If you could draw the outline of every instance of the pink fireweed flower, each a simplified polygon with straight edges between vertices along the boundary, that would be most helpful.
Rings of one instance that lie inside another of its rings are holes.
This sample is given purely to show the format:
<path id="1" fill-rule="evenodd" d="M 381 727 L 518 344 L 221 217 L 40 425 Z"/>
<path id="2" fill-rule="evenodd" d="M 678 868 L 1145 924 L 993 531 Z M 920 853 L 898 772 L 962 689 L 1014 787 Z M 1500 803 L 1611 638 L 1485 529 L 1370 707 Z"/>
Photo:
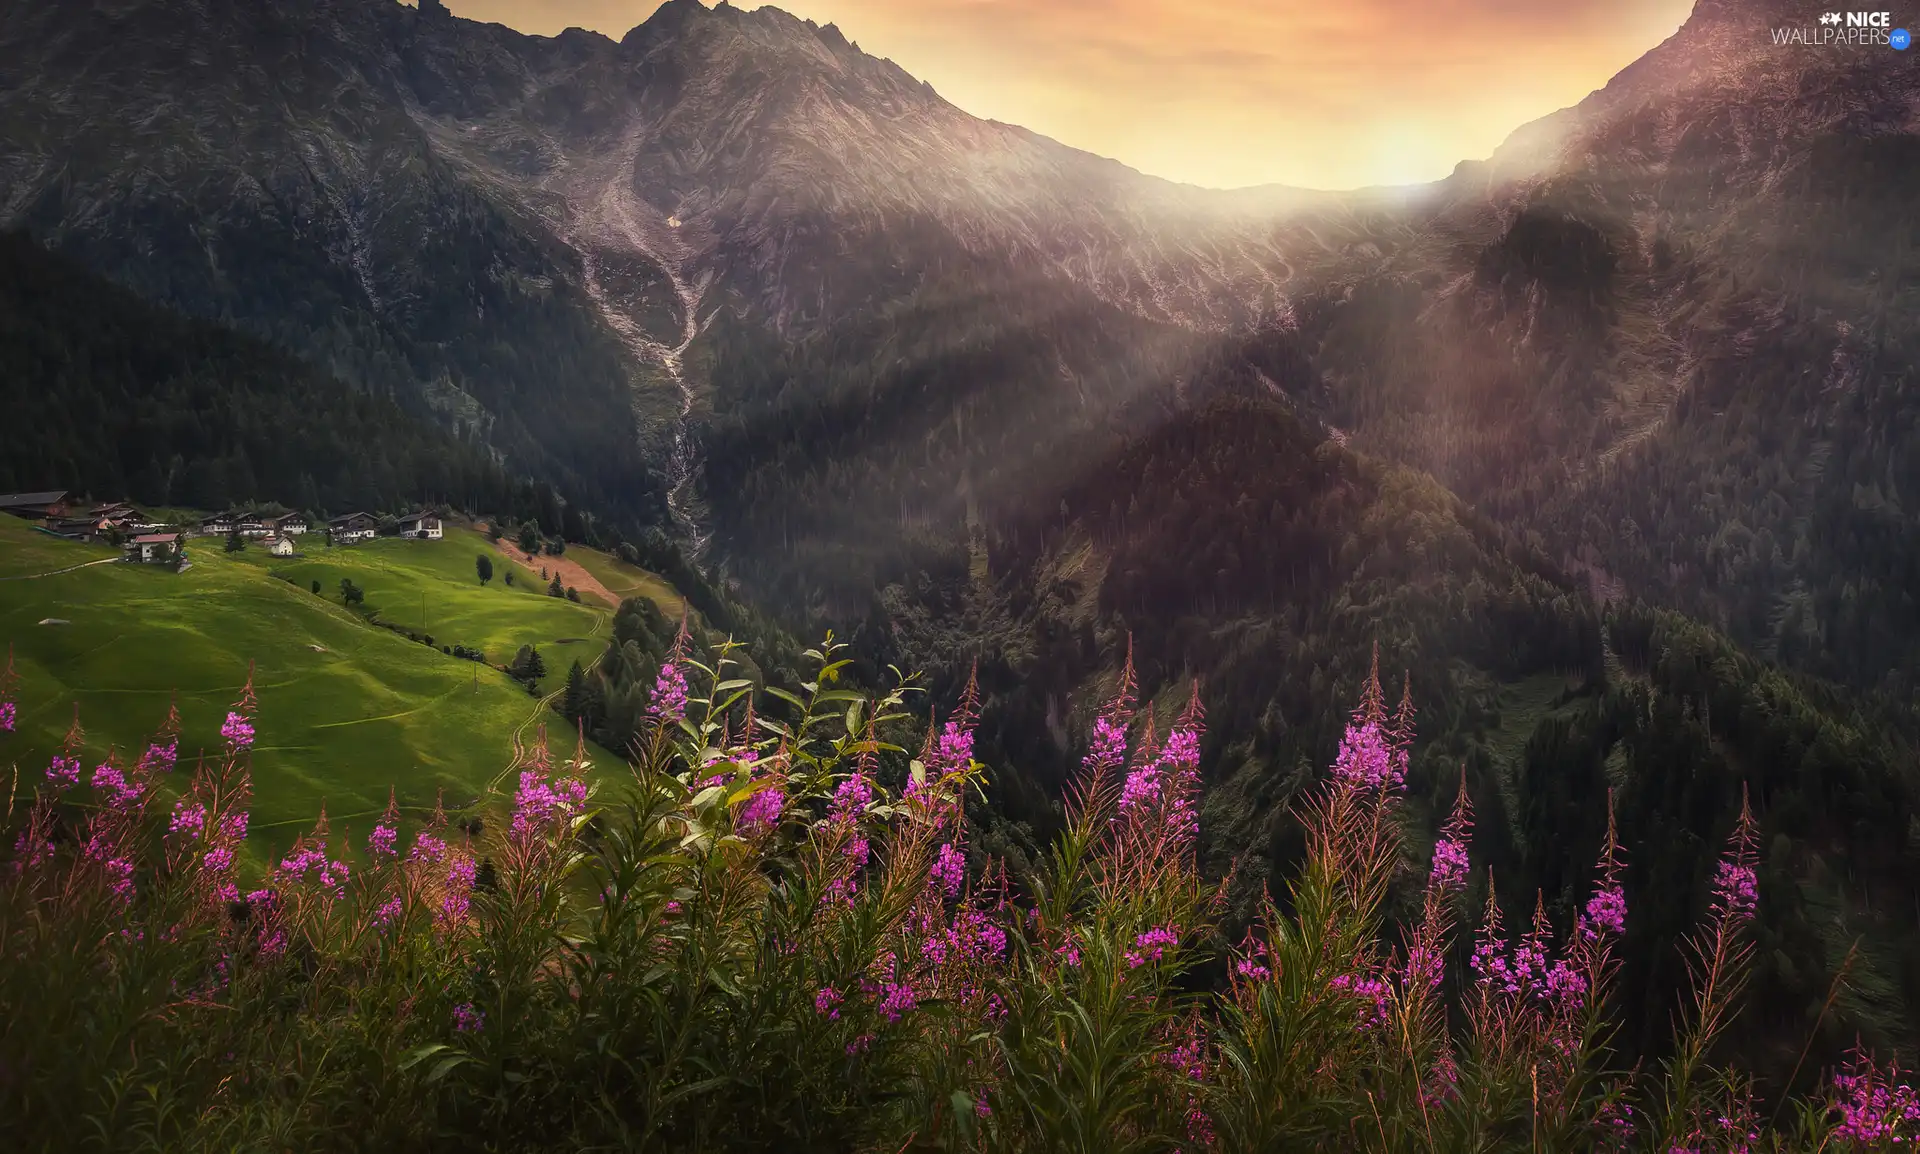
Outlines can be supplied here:
<path id="1" fill-rule="evenodd" d="M 1580 1010 L 1584 1004 L 1588 988 L 1585 978 L 1564 961 L 1559 961 L 1546 971 L 1538 983 L 1538 994 L 1553 1011 L 1569 1015 Z"/>
<path id="2" fill-rule="evenodd" d="M 831 986 L 823 986 L 817 992 L 814 999 L 815 1013 L 833 1019 L 838 1019 L 840 1015 L 838 1007 L 844 996 Z"/>
<path id="3" fill-rule="evenodd" d="M 1360 1028 L 1370 1028 L 1382 1025 L 1388 1021 L 1390 1014 L 1390 993 L 1386 982 L 1377 978 L 1354 974 L 1343 974 L 1335 977 L 1329 984 L 1331 988 L 1351 998 L 1360 1006 Z"/>
<path id="4" fill-rule="evenodd" d="M 121 857 L 110 857 L 102 863 L 108 879 L 109 891 L 124 904 L 130 904 L 135 896 L 134 867 L 131 861 Z"/>
<path id="5" fill-rule="evenodd" d="M 910 985 L 903 983 L 889 983 L 884 986 L 884 995 L 878 1007 L 881 1014 L 890 1022 L 898 1022 L 901 1017 L 917 1008 L 917 995 Z"/>
<path id="6" fill-rule="evenodd" d="M 449 867 L 446 885 L 441 907 L 442 920 L 448 924 L 456 924 L 464 920 L 470 908 L 471 894 L 478 867 L 472 858 L 462 857 L 454 860 Z"/>
<path id="7" fill-rule="evenodd" d="M 236 752 L 246 750 L 254 743 L 255 729 L 245 715 L 230 710 L 221 729 L 221 735 Z"/>
<path id="8" fill-rule="evenodd" d="M 1129 968 L 1136 968 L 1148 962 L 1161 960 L 1168 949 L 1177 948 L 1180 937 L 1178 927 L 1162 927 L 1151 928 L 1135 937 L 1135 949 L 1124 954 Z"/>
<path id="9" fill-rule="evenodd" d="M 109 762 L 97 767 L 91 781 L 93 788 L 104 796 L 109 806 L 121 810 L 131 809 L 140 802 L 145 788 L 137 781 L 132 781 L 116 766 Z"/>
<path id="10" fill-rule="evenodd" d="M 1110 710 L 1095 720 L 1088 750 L 1082 763 L 1090 776 L 1097 771 L 1118 769 L 1125 761 L 1128 742 L 1126 719 L 1118 710 Z"/>
<path id="11" fill-rule="evenodd" d="M 372 913 L 372 922 L 376 929 L 383 931 L 391 926 L 400 916 L 403 908 L 402 899 L 397 895 L 390 898 Z"/>
<path id="12" fill-rule="evenodd" d="M 648 716 L 658 723 L 667 724 L 677 723 L 685 718 L 688 701 L 688 685 L 684 674 L 675 662 L 669 661 L 662 665 L 656 677 L 656 681 L 648 709 Z"/>
<path id="13" fill-rule="evenodd" d="M 452 1018 L 455 1031 L 459 1033 L 476 1033 L 484 1027 L 484 1013 L 468 1002 L 459 1004 L 453 1007 Z"/>
<path id="14" fill-rule="evenodd" d="M 1070 968 L 1079 968 L 1082 963 L 1082 956 L 1078 945 L 1071 940 L 1055 948 L 1054 952 L 1061 960 L 1064 965 Z"/>
<path id="15" fill-rule="evenodd" d="M 212 873 L 226 873 L 233 865 L 234 855 L 232 849 L 225 847 L 217 847 L 206 852 L 202 859 L 203 868 Z"/>
<path id="16" fill-rule="evenodd" d="M 1470 861 L 1467 847 L 1459 841 L 1449 838 L 1442 838 L 1435 845 L 1429 884 L 1442 892 L 1458 891 L 1464 887 L 1470 870 Z"/>
<path id="17" fill-rule="evenodd" d="M 1580 920 L 1579 933 L 1584 939 L 1593 940 L 1604 934 L 1618 935 L 1624 932 L 1626 913 L 1626 901 L 1622 887 L 1617 884 L 1601 888 L 1594 893 L 1587 904 L 1584 917 Z"/>
<path id="18" fill-rule="evenodd" d="M 836 788 L 830 810 L 831 816 L 837 819 L 857 818 L 863 814 L 874 797 L 872 783 L 863 772 L 856 771 Z"/>
<path id="19" fill-rule="evenodd" d="M 0 732 L 12 732 L 15 727 L 17 715 L 17 707 L 14 701 L 0 701 Z"/>
<path id="20" fill-rule="evenodd" d="M 196 837 L 204 830 L 207 814 L 205 806 L 183 798 L 178 801 L 170 818 L 169 833 Z"/>
<path id="21" fill-rule="evenodd" d="M 428 862 L 437 863 L 444 860 L 447 852 L 445 842 L 437 836 L 425 831 L 416 834 L 416 840 L 410 854 L 410 860 L 417 862 Z"/>
<path id="22" fill-rule="evenodd" d="M 586 795 L 585 784 L 577 779 L 549 780 L 541 770 L 534 769 L 522 772 L 515 800 L 515 812 L 511 827 L 512 832 L 516 837 L 525 838 L 546 830 L 574 815 L 584 806 Z"/>
<path id="23" fill-rule="evenodd" d="M 1840 1115 L 1833 1136 L 1846 1143 L 1870 1149 L 1904 1145 L 1920 1145 L 1920 1092 L 1910 1085 L 1899 1082 L 1900 1069 L 1897 1064 L 1884 1071 L 1864 1052 L 1856 1050 L 1850 1057 L 1847 1067 L 1833 1075 L 1832 1108 Z"/>
<path id="24" fill-rule="evenodd" d="M 82 764 L 79 758 L 56 754 L 51 760 L 46 775 L 47 781 L 60 791 L 77 786 L 80 780 L 82 769 Z"/>
<path id="25" fill-rule="evenodd" d="M 1417 945 L 1408 950 L 1405 967 L 1406 984 L 1410 989 L 1417 988 L 1424 983 L 1426 987 L 1437 990 L 1443 982 L 1445 966 L 1443 956 L 1425 946 Z"/>
<path id="26" fill-rule="evenodd" d="M 784 788 L 776 786 L 763 789 L 756 793 L 740 808 L 735 823 L 736 831 L 744 836 L 751 837 L 767 832 L 777 826 L 784 811 L 787 799 Z"/>
<path id="27" fill-rule="evenodd" d="M 1397 789 L 1405 777 L 1405 754 L 1394 749 L 1378 725 L 1372 722 L 1348 726 L 1333 768 L 1334 778 L 1345 788 L 1384 791 Z"/>
<path id="28" fill-rule="evenodd" d="M 376 858 L 394 858 L 397 853 L 397 830 L 391 825 L 382 823 L 375 826 L 368 837 L 369 852 Z"/>
<path id="29" fill-rule="evenodd" d="M 1716 907 L 1734 919 L 1744 919 L 1752 914 L 1757 904 L 1757 874 L 1752 867 L 1733 861 L 1722 861 L 1718 865 L 1713 884 Z"/>
<path id="30" fill-rule="evenodd" d="M 176 767 L 178 754 L 178 744 L 177 739 L 162 744 L 157 742 L 149 745 L 138 763 L 138 768 L 144 773 L 169 773 Z"/>
<path id="31" fill-rule="evenodd" d="M 965 875 L 964 857 L 949 843 L 941 846 L 930 869 L 930 878 L 940 885 L 949 898 L 957 897 L 964 883 Z"/>
<path id="32" fill-rule="evenodd" d="M 219 835 L 225 839 L 236 842 L 246 839 L 249 823 L 249 814 L 245 811 L 232 811 L 220 818 L 218 826 Z"/>
<path id="33" fill-rule="evenodd" d="M 934 744 L 925 765 L 929 779 L 936 780 L 947 775 L 964 770 L 971 764 L 974 745 L 974 736 L 971 730 L 950 719 L 944 726 L 938 739 Z"/>

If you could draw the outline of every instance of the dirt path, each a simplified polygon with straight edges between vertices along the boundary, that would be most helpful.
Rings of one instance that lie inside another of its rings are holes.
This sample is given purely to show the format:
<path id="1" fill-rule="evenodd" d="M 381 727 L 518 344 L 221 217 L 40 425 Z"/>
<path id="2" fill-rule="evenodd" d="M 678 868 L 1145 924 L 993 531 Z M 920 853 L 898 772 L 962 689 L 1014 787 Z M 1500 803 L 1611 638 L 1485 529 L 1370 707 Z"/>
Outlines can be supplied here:
<path id="1" fill-rule="evenodd" d="M 0 581 L 11 581 L 35 579 L 63 574 L 94 566 L 119 562 L 122 558 L 114 557 L 108 557 L 44 573 L 24 574 L 5 577 L 0 577 Z"/>

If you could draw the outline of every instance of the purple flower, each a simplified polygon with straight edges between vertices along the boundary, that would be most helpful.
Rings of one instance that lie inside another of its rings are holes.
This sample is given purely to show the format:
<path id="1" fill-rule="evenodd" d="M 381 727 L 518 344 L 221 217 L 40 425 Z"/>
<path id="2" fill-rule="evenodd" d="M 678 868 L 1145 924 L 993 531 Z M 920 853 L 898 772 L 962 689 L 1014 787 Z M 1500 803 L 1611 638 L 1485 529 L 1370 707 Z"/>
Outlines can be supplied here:
<path id="1" fill-rule="evenodd" d="M 78 785 L 81 776 L 82 766 L 79 758 L 56 754 L 51 760 L 46 776 L 47 780 L 59 790 L 63 791 Z"/>
<path id="2" fill-rule="evenodd" d="M 1713 885 L 1716 905 L 1733 918 L 1744 918 L 1752 914 L 1757 904 L 1757 876 L 1754 868 L 1732 861 L 1721 861 L 1718 866 Z"/>
<path id="3" fill-rule="evenodd" d="M 910 985 L 902 983 L 888 983 L 884 988 L 884 996 L 879 1005 L 879 1011 L 890 1022 L 897 1022 L 901 1017 L 917 1008 L 917 1000 L 915 992 Z"/>
<path id="4" fill-rule="evenodd" d="M 441 911 L 445 923 L 453 924 L 461 922 L 469 911 L 471 894 L 476 874 L 476 864 L 472 858 L 462 857 L 454 860 L 449 867 Z"/>
<path id="5" fill-rule="evenodd" d="M 373 923 L 376 928 L 383 931 L 399 918 L 403 908 L 401 898 L 397 895 L 392 897 L 375 910 L 372 916 Z"/>
<path id="6" fill-rule="evenodd" d="M 572 816 L 584 806 L 587 791 L 584 783 L 576 779 L 548 780 L 544 773 L 537 769 L 522 772 L 516 796 L 511 832 L 517 837 L 526 838 L 547 830 Z"/>
<path id="7" fill-rule="evenodd" d="M 422 831 L 416 835 L 416 840 L 409 859 L 418 862 L 432 862 L 437 863 L 445 859 L 446 853 L 445 841 L 429 832 Z"/>
<path id="8" fill-rule="evenodd" d="M 168 833 L 185 834 L 190 837 L 196 837 L 203 831 L 207 815 L 205 806 L 183 798 L 178 801 L 171 816 Z"/>
<path id="9" fill-rule="evenodd" d="M 947 721 L 934 747 L 925 766 L 929 778 L 935 780 L 952 773 L 964 770 L 971 764 L 974 742 L 973 733 L 954 721 Z"/>
<path id="10" fill-rule="evenodd" d="M 842 995 L 831 986 L 824 986 L 817 991 L 814 1001 L 816 1013 L 832 1019 L 838 1019 L 840 1015 L 837 1007 L 843 999 Z"/>
<path id="11" fill-rule="evenodd" d="M 863 772 L 856 772 L 845 780 L 836 788 L 830 811 L 832 816 L 839 819 L 858 818 L 874 798 L 872 785 Z"/>
<path id="12" fill-rule="evenodd" d="M 1125 761 L 1128 741 L 1127 728 L 1124 720 L 1116 714 L 1106 713 L 1095 720 L 1088 751 L 1083 761 L 1084 768 L 1092 775 L 1101 771 L 1119 768 Z"/>
<path id="13" fill-rule="evenodd" d="M 95 790 L 105 795 L 109 805 L 120 810 L 130 809 L 139 802 L 143 794 L 143 787 L 136 781 L 130 781 L 118 767 L 110 763 L 104 763 L 96 768 L 91 784 Z"/>
<path id="14" fill-rule="evenodd" d="M 675 662 L 669 661 L 661 666 L 656 678 L 656 682 L 648 709 L 648 715 L 657 722 L 665 724 L 676 723 L 685 718 L 688 701 L 688 687 L 685 677 Z"/>
<path id="15" fill-rule="evenodd" d="M 1838 1139 L 1868 1149 L 1910 1145 L 1920 1142 L 1920 1094 L 1910 1085 L 1897 1082 L 1900 1072 L 1897 1065 L 1884 1072 L 1864 1053 L 1855 1050 L 1847 1067 L 1834 1075 L 1832 1099 L 1834 1108 L 1841 1116 L 1833 1134 Z"/>
<path id="16" fill-rule="evenodd" d="M 468 1002 L 454 1006 L 452 1012 L 453 1023 L 455 1031 L 461 1033 L 475 1033 L 481 1030 L 484 1024 L 484 1013 Z"/>
<path id="17" fill-rule="evenodd" d="M 1244 958 L 1234 961 L 1234 972 L 1239 976 L 1250 981 L 1263 981 L 1271 976 L 1271 970 L 1259 961 L 1251 958 Z"/>
<path id="18" fill-rule="evenodd" d="M 1334 778 L 1346 788 L 1386 791 L 1398 788 L 1404 778 L 1405 766 L 1403 755 L 1395 751 L 1377 724 L 1368 722 L 1360 725 L 1350 725 L 1345 734 L 1333 768 Z"/>
<path id="19" fill-rule="evenodd" d="M 170 773 L 177 763 L 178 743 L 176 738 L 163 745 L 158 743 L 150 744 L 140 760 L 139 767 L 145 773 Z"/>
<path id="20" fill-rule="evenodd" d="M 9 701 L 0 701 L 0 732 L 12 732 L 15 727 L 17 715 L 17 708 L 16 703 Z"/>
<path id="21" fill-rule="evenodd" d="M 941 845 L 930 871 L 931 878 L 940 884 L 949 898 L 957 897 L 964 883 L 965 875 L 965 866 L 963 857 L 951 843 Z"/>
<path id="22" fill-rule="evenodd" d="M 1587 990 L 1586 979 L 1565 962 L 1561 961 L 1554 964 L 1543 976 L 1539 984 L 1539 995 L 1555 1009 L 1568 1014 L 1578 1011 L 1584 1003 Z"/>
<path id="23" fill-rule="evenodd" d="M 217 847 L 206 852 L 202 860 L 203 868 L 214 873 L 225 873 L 232 867 L 234 856 L 231 848 Z"/>
<path id="24" fill-rule="evenodd" d="M 1342 974 L 1331 980 L 1330 986 L 1360 1003 L 1362 1008 L 1359 1024 L 1363 1029 L 1382 1025 L 1388 1020 L 1390 1013 L 1389 991 L 1386 983 L 1379 979 L 1360 975 Z"/>
<path id="25" fill-rule="evenodd" d="M 230 710 L 221 729 L 221 735 L 236 751 L 248 749 L 252 744 L 255 736 L 254 727 L 244 715 Z"/>
<path id="26" fill-rule="evenodd" d="M 1467 847 L 1460 842 L 1449 838 L 1443 838 L 1435 845 L 1429 883 L 1434 889 L 1444 892 L 1458 890 L 1464 887 L 1471 866 Z"/>
<path id="27" fill-rule="evenodd" d="M 756 793 L 740 808 L 735 823 L 736 832 L 744 836 L 752 837 L 768 831 L 777 825 L 785 809 L 786 799 L 785 790 L 777 786 L 763 789 Z"/>
<path id="28" fill-rule="evenodd" d="M 1626 912 L 1626 900 L 1622 889 L 1618 884 L 1604 887 L 1594 893 L 1587 904 L 1579 929 L 1581 936 L 1589 940 L 1595 939 L 1604 934 L 1618 935 L 1624 932 Z"/>
<path id="29" fill-rule="evenodd" d="M 108 877 L 109 890 L 124 903 L 131 903 L 135 894 L 134 869 L 132 862 L 122 857 L 107 858 L 103 865 Z"/>
<path id="30" fill-rule="evenodd" d="M 220 836 L 225 839 L 236 842 L 246 839 L 249 823 L 249 814 L 245 811 L 232 811 L 220 818 L 218 825 Z"/>
<path id="31" fill-rule="evenodd" d="M 1136 968 L 1150 961 L 1158 961 L 1163 958 L 1166 950 L 1177 947 L 1179 942 L 1179 930 L 1174 927 L 1155 927 L 1136 936 L 1135 949 L 1124 955 L 1130 968 Z"/>
<path id="32" fill-rule="evenodd" d="M 376 857 L 393 858 L 397 852 L 397 830 L 391 825 L 382 823 L 375 826 L 369 835 L 368 840 L 369 851 Z"/>

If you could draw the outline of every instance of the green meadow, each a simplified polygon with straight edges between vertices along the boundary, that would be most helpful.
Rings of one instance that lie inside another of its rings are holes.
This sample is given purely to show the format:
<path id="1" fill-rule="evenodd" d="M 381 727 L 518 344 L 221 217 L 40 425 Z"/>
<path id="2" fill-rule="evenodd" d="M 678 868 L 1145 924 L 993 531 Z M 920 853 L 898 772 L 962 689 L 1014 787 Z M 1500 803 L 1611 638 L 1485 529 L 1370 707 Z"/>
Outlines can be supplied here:
<path id="1" fill-rule="evenodd" d="M 594 662 L 610 629 L 608 609 L 548 597 L 535 574 L 513 563 L 473 532 L 451 528 L 445 541 L 381 540 L 329 549 L 318 534 L 301 539 L 301 557 L 273 558 L 257 545 L 230 556 L 219 538 L 189 541 L 189 571 L 118 563 L 115 550 L 57 540 L 12 517 L 0 517 L 0 645 L 11 644 L 19 677 L 19 730 L 0 739 L 0 774 L 19 772 L 15 797 L 29 796 L 79 706 L 90 769 L 112 747 L 135 756 L 176 699 L 183 718 L 182 762 L 218 745 L 219 722 L 252 668 L 259 705 L 254 769 L 256 849 L 274 852 L 311 823 L 323 802 L 332 821 L 362 831 L 385 805 L 390 785 L 411 813 L 425 813 L 442 792 L 450 810 L 468 806 L 505 781 L 516 734 L 530 739 L 534 725 L 560 720 L 501 671 L 441 653 L 440 644 L 478 647 L 494 665 L 509 661 L 522 644 L 536 644 L 549 666 L 542 694 L 559 689 L 571 661 Z M 342 606 L 339 583 L 344 576 L 366 592 L 360 612 Z M 625 587 L 639 589 L 649 576 L 602 556 Z M 391 622 L 433 636 L 432 648 L 376 624 Z M 475 556 L 490 554 L 495 577 L 484 587 L 476 577 Z M 618 764 L 611 754 L 595 749 L 596 763 Z"/>

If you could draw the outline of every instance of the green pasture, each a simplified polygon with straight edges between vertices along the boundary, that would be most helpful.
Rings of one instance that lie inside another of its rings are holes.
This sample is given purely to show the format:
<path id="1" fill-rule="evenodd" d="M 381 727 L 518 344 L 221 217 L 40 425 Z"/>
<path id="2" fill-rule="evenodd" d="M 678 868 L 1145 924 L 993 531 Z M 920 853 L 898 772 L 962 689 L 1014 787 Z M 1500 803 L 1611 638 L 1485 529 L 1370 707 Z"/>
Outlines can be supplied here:
<path id="1" fill-rule="evenodd" d="M 496 669 L 450 656 L 372 623 L 341 605 L 337 584 L 344 575 L 364 589 L 373 616 L 418 629 L 424 595 L 427 629 L 437 644 L 469 644 L 502 663 L 524 642 L 539 645 L 555 689 L 574 656 L 591 663 L 605 638 L 607 611 L 545 596 L 521 570 L 510 588 L 502 580 L 510 564 L 495 552 L 495 580 L 483 588 L 474 573 L 474 554 L 489 547 L 481 536 L 457 531 L 441 542 L 385 540 L 332 550 L 310 535 L 303 558 L 271 558 L 257 546 L 229 556 L 218 538 L 190 541 L 188 572 L 113 562 L 54 572 L 117 556 L 115 550 L 60 541 L 10 517 L 0 517 L 0 645 L 11 643 L 19 676 L 19 730 L 0 737 L 0 774 L 19 768 L 18 797 L 29 794 L 79 706 L 90 767 L 113 746 L 136 755 L 176 697 L 183 717 L 182 760 L 218 746 L 219 722 L 253 666 L 259 708 L 254 768 L 256 849 L 274 851 L 311 822 L 323 801 L 333 822 L 364 832 L 394 786 L 402 805 L 423 813 L 443 790 L 449 809 L 471 804 L 499 781 L 511 758 L 514 735 L 548 718 L 524 689 Z M 595 749 L 595 759 L 611 767 L 613 756 Z"/>

